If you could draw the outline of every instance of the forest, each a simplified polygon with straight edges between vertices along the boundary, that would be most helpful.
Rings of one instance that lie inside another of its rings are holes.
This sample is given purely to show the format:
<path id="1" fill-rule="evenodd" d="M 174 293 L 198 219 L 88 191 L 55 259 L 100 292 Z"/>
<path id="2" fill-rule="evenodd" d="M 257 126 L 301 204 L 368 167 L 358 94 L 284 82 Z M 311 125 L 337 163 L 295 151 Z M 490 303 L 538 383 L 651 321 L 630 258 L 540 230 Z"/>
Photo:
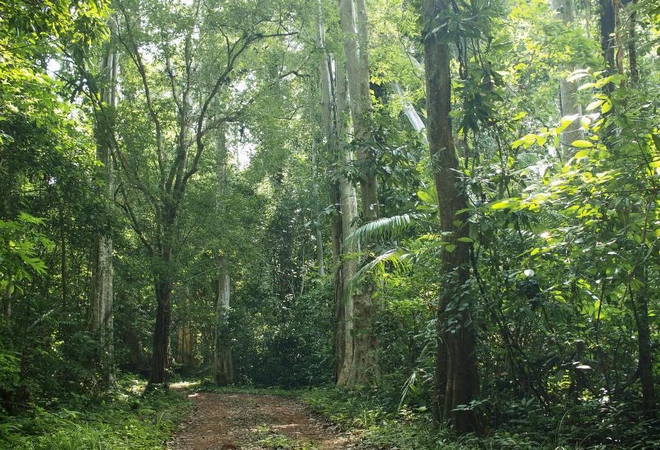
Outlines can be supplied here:
<path id="1" fill-rule="evenodd" d="M 0 0 L 0 449 L 162 449 L 192 411 L 190 393 L 171 386 L 189 382 L 202 392 L 262 392 L 300 398 L 318 414 L 361 440 L 350 449 L 659 449 L 660 311 L 660 3 L 649 0 Z M 329 447 L 278 442 L 272 437 L 239 448 L 305 450 Z"/>

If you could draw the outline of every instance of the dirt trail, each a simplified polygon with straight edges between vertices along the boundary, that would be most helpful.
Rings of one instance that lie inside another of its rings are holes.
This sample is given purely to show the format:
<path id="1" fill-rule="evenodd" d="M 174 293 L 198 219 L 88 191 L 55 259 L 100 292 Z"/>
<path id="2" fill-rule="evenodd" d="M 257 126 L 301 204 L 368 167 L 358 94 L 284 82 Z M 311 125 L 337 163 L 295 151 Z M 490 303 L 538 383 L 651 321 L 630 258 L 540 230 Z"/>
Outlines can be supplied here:
<path id="1" fill-rule="evenodd" d="M 231 393 L 200 393 L 189 394 L 189 398 L 193 401 L 194 408 L 190 418 L 182 425 L 177 434 L 165 447 L 170 450 L 220 450 L 224 444 L 231 444 L 242 450 L 288 449 L 295 450 L 324 450 L 355 449 L 359 448 L 355 438 L 341 432 L 335 427 L 314 416 L 306 405 L 295 399 L 281 396 Z"/>

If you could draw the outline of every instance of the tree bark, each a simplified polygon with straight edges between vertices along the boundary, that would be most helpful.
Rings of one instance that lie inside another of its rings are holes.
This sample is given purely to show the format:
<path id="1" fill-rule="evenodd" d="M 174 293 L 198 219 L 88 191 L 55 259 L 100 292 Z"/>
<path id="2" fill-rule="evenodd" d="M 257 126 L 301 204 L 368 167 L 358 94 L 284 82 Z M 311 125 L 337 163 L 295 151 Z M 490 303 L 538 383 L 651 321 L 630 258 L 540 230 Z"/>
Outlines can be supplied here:
<path id="1" fill-rule="evenodd" d="M 353 372 L 354 360 L 354 336 L 355 312 L 354 293 L 348 288 L 348 284 L 355 276 L 358 270 L 356 255 L 358 249 L 355 244 L 345 240 L 356 228 L 359 215 L 355 188 L 349 179 L 342 173 L 331 186 L 331 199 L 338 210 L 333 225 L 333 249 L 337 266 L 335 277 L 335 293 L 336 305 L 335 322 L 336 326 L 335 335 L 335 373 L 338 386 L 346 386 L 347 381 L 356 377 L 348 373 Z M 346 76 L 341 67 L 327 52 L 325 47 L 324 26 L 322 11 L 319 1 L 319 10 L 316 41 L 317 49 L 320 55 L 319 66 L 321 97 L 321 111 L 324 135 L 329 154 L 339 168 L 349 168 L 353 163 L 352 153 L 346 145 L 347 129 L 346 119 L 349 113 L 347 94 Z"/>
<path id="2" fill-rule="evenodd" d="M 434 406 L 435 418 L 438 423 L 449 423 L 459 433 L 480 431 L 480 424 L 474 410 L 467 406 L 478 396 L 479 388 L 475 349 L 475 334 L 470 314 L 473 301 L 465 286 L 469 276 L 469 255 L 471 244 L 467 242 L 467 219 L 465 211 L 467 204 L 465 194 L 460 190 L 459 167 L 454 145 L 450 116 L 451 106 L 450 98 L 451 94 L 450 54 L 446 32 L 446 18 L 449 14 L 449 6 L 446 0 L 423 0 L 424 36 L 426 63 L 426 85 L 429 145 L 434 179 L 438 195 L 442 239 L 448 243 L 442 252 L 440 274 L 442 281 L 442 291 L 438 300 L 437 323 L 436 384 Z"/>
<path id="3" fill-rule="evenodd" d="M 642 403 L 645 416 L 648 420 L 654 420 L 657 416 L 657 402 L 655 392 L 655 386 L 653 372 L 653 364 L 651 338 L 651 330 L 649 320 L 649 297 L 644 286 L 644 291 L 634 299 L 632 301 L 637 303 L 635 314 L 637 328 L 638 354 L 638 367 L 642 391 Z M 648 279 L 643 280 L 648 283 Z"/>
<path id="4" fill-rule="evenodd" d="M 152 350 L 153 350 L 151 370 L 149 380 L 149 387 L 152 388 L 158 385 L 163 385 L 167 387 L 169 379 L 169 359 L 171 316 L 171 297 L 173 286 L 170 274 L 155 275 L 154 284 L 157 303 L 156 320 L 154 329 Z"/>
<path id="5" fill-rule="evenodd" d="M 601 47 L 605 60 L 607 70 L 615 70 L 615 50 L 616 46 L 615 27 L 615 15 L 614 0 L 599 0 L 601 10 L 600 15 Z"/>
<path id="6" fill-rule="evenodd" d="M 216 305 L 216 330 L 214 354 L 214 377 L 215 383 L 219 386 L 225 386 L 234 382 L 233 362 L 231 344 L 231 338 L 229 326 L 230 294 L 230 277 L 227 256 L 223 253 L 220 258 L 219 264 L 218 295 Z"/>
<path id="7" fill-rule="evenodd" d="M 360 176 L 360 187 L 362 211 L 362 219 L 368 222 L 377 219 L 379 215 L 376 170 L 377 162 L 373 151 L 372 116 L 372 106 L 369 83 L 369 66 L 367 20 L 366 6 L 364 0 L 340 0 L 340 18 L 343 35 L 347 89 L 342 89 L 350 98 L 350 102 L 340 88 L 344 78 L 337 77 L 338 88 L 337 93 L 340 111 L 345 110 L 350 113 L 354 141 L 357 149 L 357 159 Z M 345 344 L 344 358 L 337 381 L 337 385 L 351 389 L 361 385 L 370 385 L 378 374 L 375 344 L 372 330 L 375 307 L 373 299 L 374 287 L 368 282 L 364 282 L 345 302 Z M 342 186 L 342 208 L 353 208 L 347 186 Z M 355 267 L 350 269 L 351 275 L 344 274 L 343 283 L 351 283 L 358 268 L 358 261 L 353 261 Z M 344 240 L 356 229 L 356 223 L 342 229 Z M 352 157 L 347 149 L 344 153 L 345 167 L 352 165 Z M 359 250 L 356 244 L 351 244 L 344 244 L 356 247 L 343 250 L 345 254 L 356 254 Z M 346 210 L 342 209 L 346 221 Z"/>
<path id="8" fill-rule="evenodd" d="M 318 152 L 318 138 L 316 135 L 313 141 L 312 154 L 312 158 L 311 162 L 312 166 L 313 195 L 314 201 L 313 209 L 312 213 L 313 215 L 312 219 L 314 231 L 316 247 L 316 258 L 318 269 L 318 276 L 323 277 L 326 271 L 325 264 L 323 237 L 321 222 L 321 212 L 319 206 L 319 199 Z"/>
<path id="9" fill-rule="evenodd" d="M 95 363 L 100 370 L 103 384 L 106 389 L 114 385 L 116 377 L 114 363 L 113 300 L 114 296 L 113 279 L 113 243 L 112 238 L 105 230 L 97 238 L 93 268 L 93 281 L 94 288 L 91 311 L 91 331 L 98 342 L 98 352 Z M 117 51 L 112 40 L 106 44 L 105 53 L 101 63 L 102 83 L 99 89 L 101 104 L 96 116 L 95 131 L 97 151 L 97 158 L 103 165 L 104 194 L 109 204 L 114 203 L 114 179 L 113 158 L 115 143 L 115 112 L 117 104 L 116 87 L 118 72 Z M 116 35 L 116 26 L 111 20 L 111 34 Z"/>
<path id="10" fill-rule="evenodd" d="M 233 358 L 232 354 L 229 316 L 231 293 L 230 289 L 231 284 L 229 260 L 225 249 L 220 249 L 221 253 L 218 259 L 218 282 L 215 315 L 216 320 L 214 350 L 213 370 L 215 383 L 219 386 L 225 386 L 234 382 Z M 218 170 L 217 174 L 221 197 L 222 197 L 217 206 L 218 214 L 222 217 L 226 215 L 225 200 L 228 191 L 227 180 L 227 151 L 224 130 L 220 128 L 216 142 L 216 156 L 218 160 Z M 227 238 L 221 233 L 221 242 L 225 245 Z"/>
<path id="11" fill-rule="evenodd" d="M 194 338 L 191 321 L 189 318 L 189 306 L 190 292 L 188 287 L 184 286 L 182 290 L 182 294 L 180 310 L 181 311 L 178 315 L 182 319 L 177 329 L 176 361 L 181 367 L 182 373 L 190 373 L 194 370 L 196 365 L 194 355 Z"/>
<path id="12" fill-rule="evenodd" d="M 346 70 L 346 76 L 348 83 L 349 104 L 353 128 L 353 134 L 357 149 L 357 159 L 360 170 L 360 184 L 363 220 L 370 221 L 377 219 L 379 215 L 378 200 L 378 188 L 376 176 L 376 159 L 371 148 L 373 144 L 372 125 L 372 107 L 369 82 L 369 68 L 368 39 L 366 6 L 364 0 L 339 0 L 341 25 L 344 35 L 343 40 Z"/>
<path id="13" fill-rule="evenodd" d="M 628 57 L 630 77 L 630 81 L 633 86 L 638 84 L 639 80 L 639 73 L 637 53 L 636 44 L 637 46 L 637 35 L 636 31 L 637 23 L 637 10 L 635 9 L 637 5 L 637 0 L 632 0 L 633 9 L 630 13 L 628 24 L 628 34 L 627 38 L 628 46 Z"/>
<path id="14" fill-rule="evenodd" d="M 560 81 L 559 97 L 560 109 L 560 113 L 562 117 L 571 116 L 578 116 L 582 114 L 582 108 L 577 102 L 577 84 L 574 82 L 569 82 L 565 78 Z M 570 144 L 574 141 L 582 138 L 582 131 L 580 121 L 576 119 L 561 133 L 560 140 L 563 148 L 562 151 L 563 156 L 569 158 L 573 156 L 573 148 Z M 574 21 L 573 5 L 572 0 L 551 0 L 551 7 L 561 19 L 565 26 L 570 27 Z M 569 62 L 565 68 L 569 73 L 575 71 L 575 66 Z"/>
<path id="15" fill-rule="evenodd" d="M 12 312 L 12 277 L 9 273 L 6 286 L 2 293 L 2 303 L 3 317 L 7 324 L 9 324 L 11 320 Z"/>

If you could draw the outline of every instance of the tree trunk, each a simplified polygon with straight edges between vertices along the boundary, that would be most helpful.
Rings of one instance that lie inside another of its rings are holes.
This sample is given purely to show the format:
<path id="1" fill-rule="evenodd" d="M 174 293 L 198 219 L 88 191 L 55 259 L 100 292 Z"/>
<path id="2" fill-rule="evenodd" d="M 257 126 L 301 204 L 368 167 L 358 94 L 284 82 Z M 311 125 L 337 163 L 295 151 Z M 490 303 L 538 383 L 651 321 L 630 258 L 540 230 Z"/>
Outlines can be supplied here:
<path id="1" fill-rule="evenodd" d="M 633 9 L 631 10 L 628 22 L 628 34 L 627 38 L 628 46 L 628 59 L 629 65 L 630 81 L 633 86 L 638 84 L 639 80 L 639 72 L 637 59 L 637 52 L 636 48 L 637 42 L 636 32 L 637 22 L 637 10 L 635 9 L 637 5 L 637 0 L 632 0 Z"/>
<path id="2" fill-rule="evenodd" d="M 5 321 L 9 324 L 11 320 L 12 312 L 12 306 L 11 302 L 12 292 L 12 277 L 9 273 L 6 286 L 2 293 L 2 305 L 3 317 Z"/>
<path id="3" fill-rule="evenodd" d="M 348 88 L 350 112 L 352 119 L 354 139 L 357 145 L 357 157 L 360 168 L 360 184 L 362 207 L 362 216 L 365 221 L 371 221 L 378 218 L 378 201 L 376 171 L 377 162 L 371 148 L 373 144 L 372 125 L 372 108 L 369 81 L 369 64 L 366 7 L 364 0 L 339 0 L 341 24 L 344 35 L 343 40 Z"/>
<path id="4" fill-rule="evenodd" d="M 229 316 L 231 295 L 230 288 L 231 283 L 228 256 L 225 249 L 221 249 L 221 253 L 218 260 L 218 281 L 216 305 L 216 321 L 214 347 L 214 355 L 213 370 L 215 383 L 220 386 L 225 386 L 234 382 L 233 358 L 232 354 Z M 222 217 L 226 215 L 225 200 L 228 191 L 227 174 L 227 151 L 224 130 L 220 128 L 216 141 L 216 155 L 218 162 L 218 169 L 217 174 L 221 198 L 217 206 L 218 214 Z M 221 234 L 221 241 L 225 246 L 226 237 Z"/>
<path id="5" fill-rule="evenodd" d="M 473 301 L 465 285 L 469 276 L 469 255 L 471 244 L 466 242 L 468 230 L 465 211 L 468 202 L 459 186 L 458 163 L 453 140 L 450 117 L 451 103 L 450 53 L 447 42 L 445 17 L 449 16 L 449 6 L 446 0 L 423 0 L 424 36 L 426 63 L 426 85 L 429 145 L 434 178 L 438 196 L 441 231 L 446 245 L 442 253 L 440 272 L 443 288 L 438 300 L 437 321 L 436 389 L 434 407 L 435 417 L 438 423 L 449 423 L 459 433 L 479 431 L 480 427 L 476 412 L 467 406 L 477 397 L 479 390 L 475 350 L 475 334 L 470 315 Z"/>
<path id="6" fill-rule="evenodd" d="M 314 230 L 316 247 L 316 258 L 319 276 L 323 277 L 325 274 L 325 264 L 323 240 L 321 221 L 321 212 L 319 207 L 318 158 L 318 139 L 316 135 L 313 141 L 311 165 L 312 163 L 313 196 L 314 200 L 312 221 Z"/>
<path id="7" fill-rule="evenodd" d="M 615 28 L 615 17 L 614 0 L 599 0 L 601 9 L 600 18 L 601 44 L 601 48 L 606 62 L 607 70 L 615 70 L 615 49 L 616 45 Z"/>
<path id="8" fill-rule="evenodd" d="M 64 206 L 61 204 L 59 208 L 60 222 L 59 220 L 60 232 L 60 244 L 61 248 L 60 252 L 60 268 L 62 291 L 62 309 L 66 312 L 68 305 L 68 287 L 67 254 L 67 247 L 66 230 L 64 222 Z"/>
<path id="9" fill-rule="evenodd" d="M 219 266 L 220 270 L 218 284 L 218 295 L 216 305 L 216 330 L 214 354 L 214 377 L 215 383 L 219 386 L 225 386 L 234 382 L 232 353 L 231 344 L 231 337 L 229 327 L 230 291 L 230 277 L 227 258 L 225 254 L 220 257 Z"/>
<path id="10" fill-rule="evenodd" d="M 649 321 L 649 294 L 648 289 L 649 281 L 647 271 L 645 267 L 638 267 L 635 271 L 636 278 L 641 287 L 640 291 L 635 294 L 629 286 L 632 307 L 637 329 L 638 359 L 638 369 L 642 392 L 642 404 L 645 417 L 648 420 L 654 420 L 657 415 L 657 402 L 655 392 L 651 338 L 651 329 Z M 648 253 L 648 249 L 644 246 L 644 253 Z"/>
<path id="11" fill-rule="evenodd" d="M 578 116 L 582 114 L 582 108 L 577 102 L 577 84 L 574 82 L 569 82 L 565 78 L 560 81 L 559 98 L 561 117 L 572 116 Z M 576 119 L 561 133 L 560 140 L 562 147 L 562 155 L 568 158 L 572 157 L 573 149 L 570 143 L 583 137 L 580 121 Z M 567 27 L 573 26 L 574 18 L 573 7 L 572 0 L 551 0 L 551 7 L 558 15 Z M 568 63 L 565 68 L 569 73 L 573 72 L 575 68 L 574 64 Z"/>
<path id="12" fill-rule="evenodd" d="M 189 301 L 190 295 L 189 288 L 186 286 L 182 288 L 183 293 L 181 301 L 181 312 L 178 314 L 182 319 L 177 330 L 176 362 L 180 365 L 183 373 L 190 373 L 194 370 L 196 365 L 194 357 L 194 339 L 191 322 L 189 318 Z"/>
<path id="13" fill-rule="evenodd" d="M 152 352 L 153 350 L 151 371 L 149 381 L 149 387 L 152 388 L 158 385 L 163 385 L 167 388 L 168 380 L 170 336 L 171 316 L 171 297 L 173 285 L 170 274 L 155 274 L 154 284 L 157 303 L 156 322 L 154 330 Z"/>
<path id="14" fill-rule="evenodd" d="M 115 382 L 113 316 L 113 299 L 114 295 L 113 282 L 113 243 L 110 235 L 104 232 L 97 237 L 93 270 L 94 289 L 91 312 L 91 331 L 98 342 L 98 353 L 95 363 L 100 370 L 104 387 L 109 389 Z M 101 104 L 96 116 L 95 130 L 97 149 L 97 158 L 103 165 L 104 194 L 109 204 L 114 203 L 114 177 L 113 162 L 115 109 L 117 101 L 116 92 L 116 83 L 118 72 L 117 52 L 111 41 L 106 46 L 106 52 L 103 58 L 101 66 L 103 80 L 99 91 Z M 115 27 L 111 25 L 111 30 L 116 33 Z"/>
<path id="15" fill-rule="evenodd" d="M 378 218 L 378 200 L 376 170 L 377 162 L 372 150 L 373 141 L 372 128 L 372 107 L 369 83 L 369 66 L 366 6 L 364 0 L 340 0 L 340 17 L 343 34 L 347 88 L 349 98 L 348 107 L 352 120 L 353 134 L 357 149 L 357 159 L 360 172 L 360 186 L 363 221 L 372 221 Z M 349 298 L 345 300 L 345 344 L 344 359 L 338 378 L 338 385 L 351 389 L 358 386 L 371 384 L 378 374 L 375 344 L 372 330 L 374 313 L 373 286 L 366 282 Z M 352 208 L 347 186 L 341 187 L 343 208 Z M 344 274 L 343 279 L 344 284 L 351 282 L 357 272 L 358 263 L 354 260 L 355 267 L 350 269 L 351 275 Z M 355 230 L 356 225 L 351 223 L 349 227 L 344 226 L 343 235 L 344 239 Z M 347 97 L 341 95 L 340 82 L 343 80 L 338 77 L 338 103 Z M 353 254 L 358 252 L 360 248 L 344 249 L 344 254 Z M 346 150 L 345 155 L 346 167 L 352 163 L 350 154 Z M 346 211 L 342 209 L 344 221 L 348 220 Z"/>
<path id="16" fill-rule="evenodd" d="M 335 322 L 336 326 L 335 337 L 336 378 L 338 386 L 346 386 L 346 382 L 355 377 L 347 375 L 353 367 L 354 355 L 353 330 L 354 324 L 354 293 L 346 287 L 357 272 L 356 246 L 346 242 L 346 237 L 355 230 L 358 216 L 357 198 L 354 186 L 345 176 L 340 176 L 338 180 L 331 185 L 331 199 L 338 210 L 333 225 L 333 251 L 337 265 L 335 277 L 335 293 L 336 305 Z M 323 129 L 329 154 L 336 162 L 336 166 L 349 167 L 352 163 L 352 155 L 349 149 L 345 146 L 347 133 L 346 119 L 348 111 L 346 76 L 327 52 L 325 48 L 324 25 L 320 1 L 316 41 L 317 49 L 321 55 L 319 62 L 321 97 L 321 111 L 323 122 Z"/>
<path id="17" fill-rule="evenodd" d="M 657 415 L 656 407 L 657 405 L 653 373 L 653 366 L 651 336 L 649 318 L 648 295 L 638 297 L 638 306 L 636 314 L 636 318 L 638 334 L 638 351 L 639 359 L 638 363 L 642 392 L 643 407 L 646 418 L 650 420 L 655 419 Z"/>

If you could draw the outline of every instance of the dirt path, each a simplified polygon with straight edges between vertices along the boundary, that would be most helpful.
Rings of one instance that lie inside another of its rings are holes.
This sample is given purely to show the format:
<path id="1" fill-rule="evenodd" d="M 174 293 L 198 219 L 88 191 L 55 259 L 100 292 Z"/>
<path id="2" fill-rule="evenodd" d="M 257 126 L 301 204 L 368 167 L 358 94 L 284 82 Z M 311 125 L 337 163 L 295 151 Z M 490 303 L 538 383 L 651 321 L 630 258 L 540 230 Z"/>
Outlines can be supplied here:
<path id="1" fill-rule="evenodd" d="M 165 447 L 170 450 L 220 450 L 224 444 L 231 444 L 242 450 L 286 449 L 291 450 L 324 450 L 355 449 L 359 448 L 351 436 L 342 433 L 335 427 L 314 416 L 308 408 L 298 400 L 282 396 L 222 393 L 200 393 L 188 394 L 194 405 L 192 416 L 181 426 L 178 433 Z"/>

